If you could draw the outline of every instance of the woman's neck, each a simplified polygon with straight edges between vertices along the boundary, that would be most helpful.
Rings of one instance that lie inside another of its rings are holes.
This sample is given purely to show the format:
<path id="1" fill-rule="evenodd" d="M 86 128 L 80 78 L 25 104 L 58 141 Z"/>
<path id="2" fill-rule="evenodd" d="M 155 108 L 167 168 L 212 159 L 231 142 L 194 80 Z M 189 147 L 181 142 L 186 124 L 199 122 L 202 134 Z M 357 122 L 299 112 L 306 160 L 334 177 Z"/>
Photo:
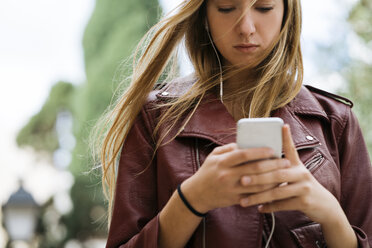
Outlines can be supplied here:
<path id="1" fill-rule="evenodd" d="M 252 71 L 244 71 L 236 73 L 223 81 L 223 85 L 224 95 L 228 95 L 235 94 L 242 91 L 243 90 L 248 90 L 248 89 L 253 87 L 254 80 L 255 76 L 253 74 L 252 76 Z"/>
<path id="2" fill-rule="evenodd" d="M 246 90 L 252 87 L 252 81 L 248 79 L 251 77 L 246 73 L 241 73 L 234 75 L 228 79 L 224 80 L 223 85 L 223 96 L 224 94 L 223 102 L 227 110 L 232 116 L 236 121 L 249 115 L 249 109 L 243 109 L 243 106 L 251 102 L 250 96 L 246 95 L 239 94 L 242 90 Z"/>

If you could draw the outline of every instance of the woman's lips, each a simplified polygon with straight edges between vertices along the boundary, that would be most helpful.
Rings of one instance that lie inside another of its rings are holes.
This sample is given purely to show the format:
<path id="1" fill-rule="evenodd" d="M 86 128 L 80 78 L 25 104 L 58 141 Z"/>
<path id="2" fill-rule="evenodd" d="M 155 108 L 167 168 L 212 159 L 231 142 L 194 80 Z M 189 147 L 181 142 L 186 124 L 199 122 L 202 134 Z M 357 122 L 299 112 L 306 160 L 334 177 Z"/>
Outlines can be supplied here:
<path id="1" fill-rule="evenodd" d="M 235 45 L 234 48 L 243 53 L 251 53 L 255 51 L 259 46 L 260 45 L 252 44 L 238 44 L 240 45 Z"/>

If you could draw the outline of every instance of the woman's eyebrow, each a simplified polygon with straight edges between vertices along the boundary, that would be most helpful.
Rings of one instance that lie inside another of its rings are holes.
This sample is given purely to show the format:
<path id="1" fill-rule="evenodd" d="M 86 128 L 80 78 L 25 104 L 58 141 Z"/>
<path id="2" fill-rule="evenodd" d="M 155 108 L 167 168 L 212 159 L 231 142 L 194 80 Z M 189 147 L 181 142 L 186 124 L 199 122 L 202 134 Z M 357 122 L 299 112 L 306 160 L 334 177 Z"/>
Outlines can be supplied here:
<path id="1" fill-rule="evenodd" d="M 272 4 L 276 2 L 275 0 L 257 0 L 255 4 L 258 3 L 268 4 Z"/>
<path id="2" fill-rule="evenodd" d="M 225 3 L 238 4 L 250 1 L 248 0 L 211 0 L 217 4 Z M 277 1 L 273 0 L 256 0 L 254 3 L 254 5 L 259 4 L 273 4 Z"/>
<path id="3" fill-rule="evenodd" d="M 234 4 L 239 3 L 243 0 L 212 0 L 216 3 L 222 3 L 220 2 L 225 3 L 230 3 L 230 2 Z"/>

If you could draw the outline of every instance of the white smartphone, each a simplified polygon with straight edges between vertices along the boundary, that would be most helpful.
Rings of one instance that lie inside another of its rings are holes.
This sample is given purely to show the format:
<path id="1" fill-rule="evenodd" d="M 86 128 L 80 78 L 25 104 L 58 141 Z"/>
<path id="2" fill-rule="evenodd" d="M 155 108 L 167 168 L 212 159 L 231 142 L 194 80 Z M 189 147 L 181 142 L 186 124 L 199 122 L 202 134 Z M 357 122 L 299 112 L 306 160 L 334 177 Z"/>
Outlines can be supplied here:
<path id="1" fill-rule="evenodd" d="M 250 148 L 269 147 L 273 149 L 275 153 L 275 157 L 280 158 L 282 154 L 282 127 L 284 122 L 281 118 L 273 117 L 267 118 L 244 118 L 239 120 L 237 124 L 237 144 L 239 148 Z"/>

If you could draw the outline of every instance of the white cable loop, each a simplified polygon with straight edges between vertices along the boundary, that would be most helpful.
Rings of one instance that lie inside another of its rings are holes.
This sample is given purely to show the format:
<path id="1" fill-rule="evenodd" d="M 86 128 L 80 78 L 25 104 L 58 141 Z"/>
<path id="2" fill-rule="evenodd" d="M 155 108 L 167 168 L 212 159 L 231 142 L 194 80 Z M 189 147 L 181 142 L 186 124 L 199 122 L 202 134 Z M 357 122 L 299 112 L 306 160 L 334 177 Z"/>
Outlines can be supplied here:
<path id="1" fill-rule="evenodd" d="M 268 248 L 274 232 L 275 226 L 275 217 L 273 212 L 271 213 L 272 219 L 272 228 L 268 239 L 266 243 L 265 248 Z"/>

